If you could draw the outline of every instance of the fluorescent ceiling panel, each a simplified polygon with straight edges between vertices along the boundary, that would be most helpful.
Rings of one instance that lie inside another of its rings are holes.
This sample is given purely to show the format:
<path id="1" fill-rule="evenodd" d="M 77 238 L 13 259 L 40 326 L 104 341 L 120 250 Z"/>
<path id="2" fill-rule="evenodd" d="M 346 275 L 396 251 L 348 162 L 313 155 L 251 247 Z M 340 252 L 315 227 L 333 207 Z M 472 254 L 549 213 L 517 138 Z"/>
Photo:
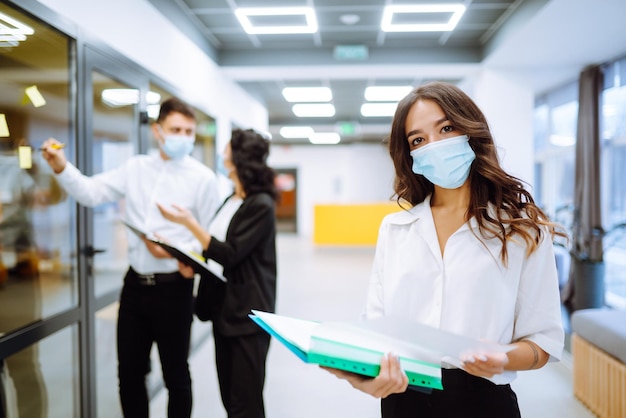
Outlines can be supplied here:
<path id="1" fill-rule="evenodd" d="M 307 138 L 315 132 L 312 127 L 308 126 L 285 126 L 281 127 L 279 133 L 284 138 Z"/>
<path id="2" fill-rule="evenodd" d="M 34 34 L 34 29 L 27 25 L 5 14 L 0 12 L 0 48 L 8 48 L 18 46 L 20 41 L 25 41 L 27 36 Z"/>
<path id="3" fill-rule="evenodd" d="M 5 14 L 0 12 L 0 35 L 30 35 L 34 34 L 34 29 L 31 27 Z"/>
<path id="4" fill-rule="evenodd" d="M 424 4 L 422 5 L 389 5 L 385 7 L 381 24 L 381 29 L 385 32 L 416 32 L 439 31 L 452 31 L 456 26 L 463 15 L 466 9 L 463 4 Z M 451 14 L 449 20 L 438 23 L 425 23 L 421 22 L 411 23 L 393 23 L 394 15 L 399 14 L 425 14 L 428 13 Z"/>
<path id="5" fill-rule="evenodd" d="M 319 132 L 309 136 L 309 141 L 313 144 L 332 144 L 332 145 L 340 143 L 341 138 L 339 134 L 335 132 Z"/>
<path id="6" fill-rule="evenodd" d="M 148 105 L 157 104 L 161 103 L 161 96 L 159 93 L 151 91 L 146 92 L 146 101 Z"/>
<path id="7" fill-rule="evenodd" d="M 364 103 L 361 107 L 361 115 L 365 117 L 393 117 L 394 114 L 397 107 L 397 102 L 389 103 L 382 103 Z"/>
<path id="8" fill-rule="evenodd" d="M 152 105 L 147 105 L 146 109 L 149 117 L 151 119 L 157 119 L 160 111 L 160 104 L 150 104 Z"/>
<path id="9" fill-rule="evenodd" d="M 25 36 L 27 35 L 17 34 L 0 34 L 0 42 L 18 41 L 25 41 L 27 37 Z"/>
<path id="10" fill-rule="evenodd" d="M 114 88 L 112 89 L 104 89 L 101 94 L 102 101 L 106 104 L 114 107 L 131 105 L 139 103 L 139 90 L 135 89 L 128 89 Z M 161 96 L 158 92 L 148 91 L 146 94 L 146 101 L 147 105 L 157 105 L 157 110 L 160 106 Z"/>
<path id="11" fill-rule="evenodd" d="M 332 104 L 324 103 L 311 104 L 307 103 L 301 103 L 293 105 L 292 110 L 295 115 L 299 117 L 331 117 L 335 115 L 335 108 Z"/>
<path id="12" fill-rule="evenodd" d="M 332 92 L 330 88 L 326 87 L 287 87 L 282 90 L 283 97 L 289 102 L 327 102 L 332 100 Z"/>
<path id="13" fill-rule="evenodd" d="M 305 34 L 317 32 L 318 28 L 317 20 L 313 8 L 307 7 L 265 7 L 261 8 L 239 8 L 235 10 L 235 14 L 247 34 Z M 260 17 L 264 18 L 271 17 L 277 17 L 279 16 L 303 16 L 306 23 L 305 25 L 254 25 L 250 17 Z"/>
<path id="14" fill-rule="evenodd" d="M 139 103 L 139 91 L 136 89 L 104 89 L 101 94 L 102 102 L 110 106 L 117 107 L 130 105 Z"/>
<path id="15" fill-rule="evenodd" d="M 409 93 L 413 90 L 413 87 L 409 85 L 405 86 L 371 86 L 366 88 L 364 95 L 365 99 L 369 101 L 380 102 L 384 102 L 399 101 L 405 97 Z"/>

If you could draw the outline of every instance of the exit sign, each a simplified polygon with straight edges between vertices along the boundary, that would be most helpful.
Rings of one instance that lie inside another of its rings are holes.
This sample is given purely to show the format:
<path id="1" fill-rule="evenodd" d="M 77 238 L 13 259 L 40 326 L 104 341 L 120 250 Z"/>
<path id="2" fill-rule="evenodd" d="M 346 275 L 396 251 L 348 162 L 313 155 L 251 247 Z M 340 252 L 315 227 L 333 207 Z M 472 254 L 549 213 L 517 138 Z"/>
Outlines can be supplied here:
<path id="1" fill-rule="evenodd" d="M 336 132 L 343 136 L 354 136 L 360 134 L 360 124 L 356 122 L 352 121 L 340 121 L 335 124 L 335 128 Z"/>
<path id="2" fill-rule="evenodd" d="M 368 47 L 364 45 L 337 45 L 334 49 L 334 58 L 337 60 L 364 60 L 368 58 Z"/>

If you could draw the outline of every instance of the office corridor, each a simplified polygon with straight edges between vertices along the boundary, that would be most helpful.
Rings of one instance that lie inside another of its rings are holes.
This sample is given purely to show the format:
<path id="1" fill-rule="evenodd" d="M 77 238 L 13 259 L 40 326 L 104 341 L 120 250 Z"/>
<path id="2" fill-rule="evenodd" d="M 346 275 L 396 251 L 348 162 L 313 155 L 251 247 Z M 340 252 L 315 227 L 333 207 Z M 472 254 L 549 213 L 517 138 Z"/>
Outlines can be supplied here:
<path id="1" fill-rule="evenodd" d="M 374 252 L 374 248 L 317 248 L 307 239 L 282 233 L 278 238 L 278 292 L 277 313 L 312 320 L 353 320 L 358 317 L 365 299 L 367 281 Z M 356 391 L 345 382 L 338 379 L 316 366 L 303 363 L 279 343 L 272 341 L 268 358 L 265 397 L 267 418 L 374 418 L 380 416 L 378 400 Z M 513 385 L 519 399 L 523 418 L 550 418 L 554 417 L 589 418 L 594 416 L 573 397 L 571 359 L 567 352 L 562 363 L 550 364 L 541 370 L 521 373 Z M 208 339 L 192 353 L 190 360 L 193 381 L 194 399 L 193 418 L 222 418 L 226 416 L 221 404 L 214 366 L 212 337 Z M 151 403 L 151 418 L 165 418 L 167 398 L 162 390 Z"/>

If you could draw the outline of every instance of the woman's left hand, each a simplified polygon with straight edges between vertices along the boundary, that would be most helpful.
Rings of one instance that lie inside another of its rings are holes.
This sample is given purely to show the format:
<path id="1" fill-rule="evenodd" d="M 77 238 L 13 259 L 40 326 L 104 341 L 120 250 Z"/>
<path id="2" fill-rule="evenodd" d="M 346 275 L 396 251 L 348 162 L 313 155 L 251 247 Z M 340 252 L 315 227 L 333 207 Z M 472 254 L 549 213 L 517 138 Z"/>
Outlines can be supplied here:
<path id="1" fill-rule="evenodd" d="M 509 359 L 506 353 L 474 353 L 463 357 L 463 368 L 466 372 L 475 376 L 490 378 L 505 371 L 505 366 L 509 363 Z"/>

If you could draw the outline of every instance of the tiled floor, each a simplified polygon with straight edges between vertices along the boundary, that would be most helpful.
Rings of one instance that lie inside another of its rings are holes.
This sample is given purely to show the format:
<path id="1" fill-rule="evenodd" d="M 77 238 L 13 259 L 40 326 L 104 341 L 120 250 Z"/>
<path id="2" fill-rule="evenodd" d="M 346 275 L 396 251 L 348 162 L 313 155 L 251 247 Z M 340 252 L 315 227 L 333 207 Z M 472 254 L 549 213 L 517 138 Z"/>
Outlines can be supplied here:
<path id="1" fill-rule="evenodd" d="M 284 315 L 314 320 L 353 320 L 358 317 L 365 297 L 366 285 L 373 255 L 373 248 L 316 248 L 308 241 L 294 235 L 282 234 L 278 236 L 279 264 L 279 282 L 277 312 Z M 346 382 L 339 380 L 316 366 L 304 364 L 280 344 L 273 341 L 270 350 L 265 394 L 267 418 L 274 418 L 374 418 L 380 416 L 378 401 L 351 388 Z M 523 418 L 551 418 L 555 417 L 586 418 L 594 417 L 572 395 L 572 376 L 570 359 L 567 354 L 563 362 L 549 365 L 538 371 L 522 372 L 513 385 L 518 395 Z M 213 361 L 213 346 L 210 338 L 191 355 L 191 366 L 194 389 L 194 404 L 193 417 L 226 418 L 220 401 Z M 163 390 L 151 403 L 151 418 L 165 418 L 167 397 Z"/>

